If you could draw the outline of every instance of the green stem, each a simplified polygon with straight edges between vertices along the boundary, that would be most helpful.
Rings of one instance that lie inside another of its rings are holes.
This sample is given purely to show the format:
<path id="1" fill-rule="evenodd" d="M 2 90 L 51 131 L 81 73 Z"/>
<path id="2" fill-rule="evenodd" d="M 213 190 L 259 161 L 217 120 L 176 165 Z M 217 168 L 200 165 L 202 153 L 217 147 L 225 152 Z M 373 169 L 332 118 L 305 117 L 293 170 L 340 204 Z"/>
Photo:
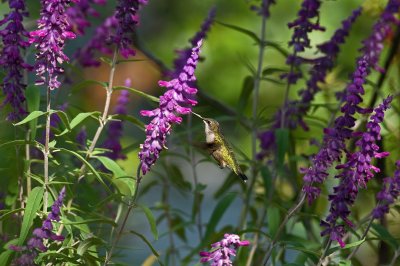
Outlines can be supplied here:
<path id="1" fill-rule="evenodd" d="M 120 239 L 121 238 L 128 220 L 130 214 L 132 210 L 136 205 L 137 196 L 138 196 L 139 187 L 141 182 L 142 176 L 140 172 L 141 170 L 141 162 L 138 166 L 137 170 L 137 174 L 135 186 L 135 190 L 132 198 L 128 203 L 128 208 L 126 213 L 123 219 L 123 221 L 115 239 L 109 251 L 106 256 L 105 261 L 103 265 L 104 266 L 108 265 L 112 257 L 113 252 Z"/>
<path id="2" fill-rule="evenodd" d="M 254 78 L 253 96 L 252 117 L 253 122 L 252 125 L 252 141 L 251 145 L 252 149 L 252 154 L 251 175 L 250 182 L 245 198 L 244 208 L 241 214 L 239 228 L 244 228 L 246 224 L 247 214 L 249 210 L 251 196 L 252 194 L 258 172 L 256 164 L 257 150 L 257 117 L 259 94 L 259 90 L 261 81 L 261 77 L 263 65 L 263 61 L 265 48 L 266 30 L 266 16 L 262 16 L 261 28 L 260 45 L 259 53 L 258 58 L 258 62 L 256 74 Z"/>
<path id="3" fill-rule="evenodd" d="M 333 240 L 329 239 L 323 252 L 321 256 L 317 265 L 317 266 L 321 266 L 323 262 L 326 257 L 326 255 L 332 243 L 332 241 Z"/>
<path id="4" fill-rule="evenodd" d="M 47 211 L 48 205 L 48 195 L 49 173 L 49 158 L 50 152 L 49 147 L 50 131 L 51 113 L 50 115 L 51 105 L 51 91 L 49 87 L 47 87 L 47 106 L 46 111 L 47 113 L 46 118 L 45 139 L 45 148 L 43 153 L 44 157 L 44 191 L 43 206 L 43 210 L 46 214 Z"/>

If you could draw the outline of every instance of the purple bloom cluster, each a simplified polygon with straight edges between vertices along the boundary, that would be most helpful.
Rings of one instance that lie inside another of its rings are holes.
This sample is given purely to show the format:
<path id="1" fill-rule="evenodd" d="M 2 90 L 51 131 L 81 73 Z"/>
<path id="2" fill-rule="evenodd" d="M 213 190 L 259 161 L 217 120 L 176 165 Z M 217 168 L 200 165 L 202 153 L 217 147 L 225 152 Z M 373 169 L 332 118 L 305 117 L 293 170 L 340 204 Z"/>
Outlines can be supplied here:
<path id="1" fill-rule="evenodd" d="M 212 261 L 211 266 L 229 266 L 233 265 L 231 260 L 231 256 L 236 256 L 236 250 L 241 246 L 247 246 L 251 243 L 246 240 L 241 241 L 239 236 L 234 234 L 225 234 L 222 240 L 211 245 L 213 250 L 209 252 L 204 251 L 200 252 L 201 259 L 201 263 Z"/>
<path id="2" fill-rule="evenodd" d="M 349 33 L 351 27 L 357 18 L 361 13 L 361 7 L 352 12 L 352 14 L 342 22 L 342 27 L 335 31 L 330 40 L 317 46 L 318 49 L 323 55 L 313 60 L 313 65 L 309 72 L 310 76 L 306 84 L 306 88 L 299 92 L 300 99 L 289 102 L 286 107 L 285 116 L 285 125 L 281 125 L 282 108 L 278 110 L 274 117 L 274 123 L 271 129 L 259 134 L 261 152 L 257 155 L 260 160 L 271 150 L 275 143 L 275 138 L 274 133 L 275 129 L 286 126 L 290 129 L 296 129 L 298 125 L 301 125 L 304 130 L 308 130 L 308 126 L 303 119 L 304 115 L 309 111 L 310 104 L 313 100 L 315 95 L 320 89 L 319 84 L 324 82 L 327 74 L 334 66 L 334 63 L 339 53 L 339 45 L 344 43 L 346 37 Z"/>
<path id="3" fill-rule="evenodd" d="M 105 5 L 107 0 L 80 0 L 74 4 L 76 5 L 69 7 L 66 11 L 67 16 L 73 32 L 80 35 L 83 35 L 86 28 L 92 26 L 88 19 L 89 16 L 95 17 L 99 17 L 100 13 L 91 6 L 94 4 Z"/>
<path id="4" fill-rule="evenodd" d="M 65 187 L 63 187 L 60 192 L 58 197 L 51 207 L 52 209 L 51 211 L 43 222 L 41 227 L 33 230 L 33 237 L 28 240 L 27 245 L 22 247 L 11 245 L 9 249 L 19 252 L 24 252 L 24 254 L 12 262 L 16 265 L 35 265 L 33 261 L 36 257 L 38 255 L 38 251 L 42 252 L 46 252 L 48 248 L 44 245 L 44 240 L 47 239 L 55 241 L 63 241 L 64 237 L 61 235 L 57 235 L 53 232 L 53 228 L 52 221 L 60 221 L 60 209 L 62 206 L 65 195 Z"/>
<path id="5" fill-rule="evenodd" d="M 162 149 L 166 147 L 166 137 L 170 133 L 172 125 L 181 123 L 182 118 L 177 115 L 183 114 L 187 114 L 191 112 L 191 107 L 198 103 L 190 97 L 197 93 L 197 89 L 189 86 L 188 84 L 196 80 L 194 73 L 197 66 L 202 40 L 200 40 L 192 49 L 192 53 L 178 77 L 168 81 L 159 81 L 159 85 L 168 89 L 160 98 L 159 107 L 151 111 L 145 110 L 141 110 L 141 115 L 145 116 L 154 117 L 152 121 L 146 127 L 146 139 L 144 143 L 140 145 L 139 157 L 142 164 L 141 168 L 143 173 L 146 174 L 150 168 L 157 160 Z"/>
<path id="6" fill-rule="evenodd" d="M 118 46 L 122 55 L 126 58 L 136 53 L 131 47 L 132 43 L 132 39 L 131 35 L 134 30 L 135 25 L 137 25 L 139 21 L 138 15 L 137 13 L 139 9 L 140 4 L 147 4 L 148 0 L 118 0 L 116 10 L 115 16 L 118 21 L 116 32 L 114 37 L 114 41 Z"/>
<path id="7" fill-rule="evenodd" d="M 176 50 L 176 52 L 178 56 L 174 61 L 174 70 L 170 72 L 172 73 L 167 73 L 169 77 L 173 78 L 177 78 L 185 65 L 192 52 L 192 46 L 193 48 L 196 44 L 197 46 L 198 41 L 203 40 L 205 39 L 214 21 L 216 14 L 216 8 L 214 7 L 210 9 L 210 10 L 207 17 L 206 18 L 203 22 L 200 28 L 200 31 L 195 34 L 190 40 L 191 46 L 185 49 Z"/>
<path id="8" fill-rule="evenodd" d="M 66 61 L 70 60 L 63 52 L 64 45 L 66 40 L 75 38 L 75 34 L 70 29 L 70 25 L 65 10 L 72 1 L 76 2 L 78 0 L 41 0 L 42 8 L 40 13 L 41 17 L 38 21 L 38 30 L 34 31 L 30 33 L 30 43 L 36 43 L 36 47 L 37 49 L 35 66 L 36 73 L 39 78 L 36 82 L 36 85 L 45 85 L 52 90 L 60 87 L 61 84 L 58 80 L 58 75 L 64 72 L 63 68 L 59 65 Z"/>
<path id="9" fill-rule="evenodd" d="M 97 27 L 93 36 L 87 44 L 83 48 L 76 50 L 78 51 L 74 54 L 74 58 L 77 58 L 79 62 L 82 66 L 89 67 L 96 67 L 100 66 L 100 61 L 95 57 L 96 51 L 97 51 L 103 54 L 110 55 L 112 54 L 112 50 L 110 47 L 113 31 L 117 26 L 118 22 L 114 15 L 105 19 L 105 21 L 98 27 Z"/>
<path id="10" fill-rule="evenodd" d="M 400 194 L 400 160 L 396 162 L 396 169 L 393 178 L 385 178 L 383 183 L 382 190 L 378 192 L 377 197 L 377 205 L 372 212 L 372 216 L 374 219 L 378 219 L 382 218 L 385 214 L 389 212 L 389 208 L 391 204 L 393 204 Z"/>
<path id="11" fill-rule="evenodd" d="M 276 4 L 276 0 L 262 0 L 261 5 L 259 6 L 253 5 L 251 6 L 251 10 L 256 11 L 258 15 L 268 18 L 270 15 L 270 7 L 272 4 Z"/>
<path id="12" fill-rule="evenodd" d="M 324 135 L 322 147 L 312 160 L 312 166 L 305 171 L 304 181 L 307 183 L 303 189 L 307 195 L 310 204 L 320 193 L 320 188 L 316 185 L 322 183 L 328 176 L 327 169 L 336 161 L 340 161 L 342 153 L 345 149 L 345 141 L 353 136 L 351 128 L 355 125 L 355 120 L 354 115 L 357 113 L 362 114 L 369 113 L 370 110 L 358 106 L 362 101 L 361 95 L 364 94 L 363 84 L 366 82 L 366 78 L 369 73 L 371 67 L 376 67 L 379 56 L 382 49 L 369 52 L 368 47 L 382 47 L 384 38 L 388 35 L 387 24 L 391 25 L 394 20 L 393 14 L 399 10 L 400 5 L 400 1 L 396 0 L 390 0 L 386 8 L 382 14 L 379 20 L 375 23 L 373 33 L 362 43 L 370 45 L 362 47 L 363 55 L 357 59 L 357 66 L 352 76 L 352 81 L 346 87 L 342 100 L 344 103 L 341 109 L 342 115 L 336 118 L 333 127 L 324 129 Z"/>
<path id="13" fill-rule="evenodd" d="M 4 29 L 0 30 L 0 36 L 4 47 L 0 53 L 0 65 L 6 74 L 1 85 L 2 85 L 3 91 L 5 98 L 1 106 L 8 104 L 12 106 L 12 110 L 8 115 L 7 119 L 11 121 L 15 121 L 27 114 L 24 106 L 25 99 L 24 92 L 26 86 L 23 82 L 23 73 L 24 69 L 30 69 L 30 66 L 25 63 L 21 52 L 30 45 L 25 39 L 29 37 L 29 33 L 24 29 L 23 22 L 23 18 L 28 16 L 28 14 L 25 10 L 25 2 L 22 0 L 9 0 L 8 2 L 11 10 L 0 22 L 0 26 L 5 25 Z"/>
<path id="14" fill-rule="evenodd" d="M 328 196 L 331 202 L 330 213 L 325 221 L 321 221 L 321 225 L 326 229 L 321 232 L 321 236 L 329 235 L 331 240 L 336 241 L 343 247 L 345 245 L 342 239 L 346 231 L 345 225 L 337 223 L 339 219 L 343 220 L 347 226 L 352 226 L 351 222 L 348 218 L 351 212 L 350 208 L 353 204 L 357 196 L 359 188 L 365 188 L 368 181 L 374 176 L 374 172 L 379 172 L 380 169 L 372 165 L 372 158 L 381 158 L 389 155 L 389 152 L 379 152 L 379 147 L 375 142 L 381 138 L 380 132 L 381 128 L 379 124 L 384 120 L 384 113 L 390 106 L 393 97 L 389 95 L 378 107 L 374 109 L 374 113 L 367 124 L 367 131 L 362 134 L 360 139 L 355 144 L 359 147 L 359 151 L 352 154 L 348 154 L 346 163 L 336 166 L 341 172 L 335 177 L 340 179 L 339 185 L 334 188 L 334 193 Z"/>
<path id="15" fill-rule="evenodd" d="M 122 121 L 113 121 L 109 123 L 108 132 L 108 137 L 102 146 L 107 149 L 112 151 L 104 154 L 111 159 L 115 160 L 120 159 L 126 159 L 126 155 L 122 153 L 122 147 L 120 142 L 123 132 L 123 125 Z M 129 101 L 129 92 L 126 90 L 122 90 L 118 98 L 117 104 L 114 110 L 114 114 L 127 115 L 127 105 Z M 131 81 L 128 77 L 125 82 L 125 87 L 131 87 Z"/>
<path id="16" fill-rule="evenodd" d="M 295 84 L 301 76 L 300 72 L 295 71 L 295 68 L 302 64 L 306 60 L 296 55 L 300 52 L 304 52 L 306 48 L 311 48 L 310 40 L 308 34 L 315 30 L 320 31 L 325 31 L 324 27 L 319 25 L 319 9 L 321 4 L 321 0 L 304 0 L 301 7 L 300 11 L 298 13 L 298 17 L 295 21 L 288 23 L 288 28 L 294 28 L 294 33 L 293 33 L 291 41 L 289 42 L 289 46 L 293 46 L 294 52 L 293 54 L 288 56 L 286 63 L 291 66 L 291 71 L 288 73 L 283 75 L 282 77 L 287 79 L 289 84 Z M 311 21 L 316 18 L 315 22 Z"/>

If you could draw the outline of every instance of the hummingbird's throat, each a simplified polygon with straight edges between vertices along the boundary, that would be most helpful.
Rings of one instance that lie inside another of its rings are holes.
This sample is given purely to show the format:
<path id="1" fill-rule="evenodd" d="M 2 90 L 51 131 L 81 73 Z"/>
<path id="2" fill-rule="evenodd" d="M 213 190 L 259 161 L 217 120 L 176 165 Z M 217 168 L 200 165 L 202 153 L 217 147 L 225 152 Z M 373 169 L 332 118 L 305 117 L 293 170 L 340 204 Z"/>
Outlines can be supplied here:
<path id="1" fill-rule="evenodd" d="M 203 123 L 205 124 L 205 126 L 206 142 L 209 143 L 213 143 L 215 140 L 215 135 L 213 131 L 212 131 L 207 123 Z"/>

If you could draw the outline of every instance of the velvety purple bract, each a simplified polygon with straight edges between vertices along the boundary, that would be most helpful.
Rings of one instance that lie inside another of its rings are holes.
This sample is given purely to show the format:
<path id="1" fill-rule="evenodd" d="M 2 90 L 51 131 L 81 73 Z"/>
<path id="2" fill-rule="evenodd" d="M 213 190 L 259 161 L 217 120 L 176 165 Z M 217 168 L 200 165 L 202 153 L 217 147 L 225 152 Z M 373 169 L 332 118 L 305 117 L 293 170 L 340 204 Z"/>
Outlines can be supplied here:
<path id="1" fill-rule="evenodd" d="M 225 234 L 222 240 L 211 245 L 212 247 L 212 252 L 207 252 L 203 251 L 198 254 L 202 257 L 200 261 L 202 263 L 211 262 L 211 266 L 229 266 L 233 265 L 231 260 L 231 256 L 236 256 L 236 250 L 241 246 L 247 246 L 251 243 L 246 240 L 241 241 L 239 236 L 234 234 Z"/>
<path id="2" fill-rule="evenodd" d="M 31 69 L 29 65 L 25 63 L 22 52 L 30 45 L 27 41 L 29 34 L 24 28 L 23 23 L 23 19 L 28 16 L 28 12 L 26 12 L 25 1 L 23 0 L 9 0 L 8 3 L 11 10 L 0 22 L 0 27 L 4 25 L 4 28 L 0 30 L 0 37 L 3 43 L 3 47 L 0 53 L 0 66 L 6 74 L 1 84 L 5 98 L 0 106 L 2 107 L 8 104 L 12 107 L 11 111 L 6 118 L 11 121 L 15 121 L 20 119 L 27 114 L 24 104 L 25 100 L 24 91 L 26 86 L 23 81 L 23 71 L 26 69 Z"/>
<path id="3" fill-rule="evenodd" d="M 191 97 L 196 94 L 197 89 L 187 85 L 196 80 L 194 73 L 197 66 L 202 40 L 200 40 L 192 49 L 192 53 L 177 78 L 175 78 L 169 81 L 159 81 L 159 85 L 168 89 L 160 98 L 159 107 L 151 111 L 142 110 L 140 115 L 152 117 L 154 118 L 146 127 L 146 139 L 144 143 L 140 145 L 139 157 L 142 165 L 141 168 L 144 175 L 149 171 L 151 166 L 156 162 L 162 149 L 166 148 L 166 138 L 170 133 L 172 125 L 181 123 L 182 119 L 179 115 L 191 113 L 191 107 L 198 103 Z"/>
<path id="4" fill-rule="evenodd" d="M 331 203 L 330 212 L 326 220 L 320 223 L 325 228 L 320 235 L 329 235 L 331 240 L 337 241 L 343 247 L 345 243 L 341 240 L 346 232 L 346 225 L 352 227 L 353 225 L 348 218 L 351 212 L 350 208 L 356 199 L 360 188 L 365 188 L 368 181 L 373 177 L 375 173 L 381 170 L 372 164 L 372 158 L 381 158 L 389 155 L 389 152 L 379 152 L 379 146 L 375 143 L 381 138 L 380 131 L 380 124 L 383 120 L 385 111 L 389 108 L 393 97 L 389 96 L 375 109 L 373 115 L 371 115 L 370 120 L 367 124 L 367 131 L 362 134 L 356 145 L 360 150 L 352 154 L 348 154 L 346 162 L 335 167 L 341 171 L 335 178 L 340 178 L 340 182 L 338 186 L 334 187 L 334 193 L 328 196 Z M 343 220 L 345 225 L 339 223 L 339 219 Z"/>
<path id="5" fill-rule="evenodd" d="M 45 85 L 52 90 L 60 87 L 61 84 L 58 80 L 58 75 L 64 72 L 63 68 L 60 65 L 65 61 L 69 61 L 69 59 L 63 52 L 64 45 L 66 40 L 75 38 L 75 34 L 70 29 L 70 25 L 65 11 L 71 2 L 71 0 L 41 0 L 42 7 L 38 24 L 38 30 L 34 31 L 30 33 L 30 43 L 34 43 L 37 49 L 35 65 L 36 74 L 40 79 L 36 81 L 36 85 Z M 74 0 L 75 3 L 78 0 Z"/>

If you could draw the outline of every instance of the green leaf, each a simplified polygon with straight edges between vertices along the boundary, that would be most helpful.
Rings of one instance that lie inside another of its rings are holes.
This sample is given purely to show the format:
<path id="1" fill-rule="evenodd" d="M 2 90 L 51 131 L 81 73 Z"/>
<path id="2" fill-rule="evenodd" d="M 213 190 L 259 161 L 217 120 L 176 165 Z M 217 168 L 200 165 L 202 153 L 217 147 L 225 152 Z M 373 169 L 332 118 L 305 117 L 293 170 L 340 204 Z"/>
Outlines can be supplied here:
<path id="1" fill-rule="evenodd" d="M 53 152 L 62 151 L 73 155 L 76 157 L 87 166 L 90 170 L 95 176 L 98 181 L 104 186 L 107 191 L 111 194 L 112 192 L 107 185 L 106 185 L 101 177 L 94 167 L 83 157 L 79 154 L 73 151 L 63 148 L 56 148 L 58 149 Z"/>
<path id="2" fill-rule="evenodd" d="M 105 168 L 109 170 L 113 173 L 115 177 L 119 178 L 120 177 L 128 176 L 128 175 L 115 161 L 110 159 L 110 158 L 102 156 L 93 156 L 93 158 L 95 158 L 101 162 Z"/>
<path id="3" fill-rule="evenodd" d="M 28 144 L 41 150 L 44 150 L 44 145 L 36 141 L 17 140 L 12 140 L 14 141 L 5 142 L 7 143 L 0 144 L 0 148 L 4 148 L 9 146 L 13 146 L 24 145 Z"/>
<path id="4" fill-rule="evenodd" d="M 79 83 L 78 83 L 71 88 L 71 90 L 74 94 L 77 91 L 89 86 L 96 85 L 97 85 L 103 88 L 107 88 L 107 84 L 106 82 L 102 82 L 94 80 L 86 80 Z"/>
<path id="5" fill-rule="evenodd" d="M 125 196 L 134 196 L 135 191 L 136 183 L 134 178 L 129 176 L 123 176 L 125 177 L 121 177 L 113 179 L 112 181 L 115 187 L 118 189 L 119 193 Z"/>
<path id="6" fill-rule="evenodd" d="M 275 236 L 276 233 L 280 223 L 280 214 L 279 209 L 273 206 L 269 206 L 268 208 L 267 206 L 267 213 L 268 227 L 269 233 L 271 236 Z"/>
<path id="7" fill-rule="evenodd" d="M 279 170 L 282 170 L 282 168 L 284 164 L 285 154 L 287 153 L 289 146 L 289 130 L 284 128 L 280 128 L 276 130 L 275 131 L 275 136 L 278 149 L 277 154 L 277 166 Z"/>
<path id="8" fill-rule="evenodd" d="M 151 250 L 153 254 L 157 257 L 157 260 L 160 265 L 164 265 L 163 264 L 159 259 L 159 254 L 152 245 L 147 239 L 145 236 L 135 231 L 131 230 L 130 229 L 130 233 L 131 233 L 137 236 L 143 240 Z"/>
<path id="9" fill-rule="evenodd" d="M 216 206 L 212 213 L 208 223 L 207 224 L 206 231 L 203 239 L 203 243 L 209 240 L 209 239 L 214 232 L 216 227 L 221 219 L 223 215 L 232 203 L 236 197 L 237 195 L 238 194 L 231 193 L 229 194 L 228 194 L 219 201 Z"/>
<path id="10" fill-rule="evenodd" d="M 95 237 L 90 237 L 81 242 L 80 243 L 77 249 L 77 254 L 81 256 L 86 253 L 86 251 L 90 248 L 94 246 L 99 246 L 105 243 L 104 242 L 102 239 Z"/>
<path id="11" fill-rule="evenodd" d="M 351 260 L 343 260 L 339 262 L 339 266 L 351 266 L 352 264 L 351 265 Z"/>
<path id="12" fill-rule="evenodd" d="M 149 223 L 151 230 L 152 233 L 156 241 L 157 239 L 158 241 L 158 232 L 155 219 L 153 214 L 151 210 L 146 206 L 142 205 L 136 205 L 141 208 L 145 214 L 146 217 Z"/>
<path id="13" fill-rule="evenodd" d="M 117 226 L 117 222 L 116 224 L 113 220 L 107 219 L 90 219 L 75 221 L 70 221 L 64 218 L 62 218 L 62 223 L 66 225 L 78 225 L 82 224 L 97 223 L 104 223 L 109 224 L 115 227 Z"/>
<path id="14" fill-rule="evenodd" d="M 40 90 L 37 86 L 31 85 L 27 86 L 27 87 L 25 91 L 25 95 L 27 103 L 27 108 L 29 113 L 31 113 L 35 111 L 38 111 L 40 106 Z M 29 125 L 31 132 L 30 137 L 32 140 L 36 138 L 37 122 L 37 120 L 34 120 L 30 121 Z"/>
<path id="15" fill-rule="evenodd" d="M 127 90 L 138 95 L 143 97 L 151 101 L 155 102 L 159 102 L 159 100 L 158 98 L 148 94 L 136 89 L 124 86 L 117 86 L 112 88 L 114 89 L 112 90 L 117 90 L 115 91 L 122 90 Z"/>
<path id="16" fill-rule="evenodd" d="M 253 39 L 258 45 L 261 41 L 257 35 L 253 32 L 247 29 L 245 29 L 241 27 L 234 25 L 217 21 L 215 21 L 219 24 L 223 26 L 234 30 L 238 32 L 242 33 L 246 35 L 252 39 Z"/>
<path id="17" fill-rule="evenodd" d="M 238 111 L 241 112 L 243 111 L 247 104 L 247 102 L 253 90 L 254 86 L 254 81 L 253 77 L 249 76 L 248 76 L 244 79 L 241 92 L 238 104 Z"/>
<path id="18" fill-rule="evenodd" d="M 19 237 L 17 246 L 22 246 L 27 236 L 31 226 L 32 226 L 34 218 L 36 217 L 36 213 L 39 209 L 40 208 L 44 192 L 44 188 L 42 187 L 37 187 L 33 188 L 26 202 L 27 202 L 21 228 L 20 236 Z"/>
<path id="19" fill-rule="evenodd" d="M 19 209 L 15 209 L 13 210 L 7 211 L 2 215 L 0 217 L 0 221 L 4 220 L 6 218 L 11 215 L 15 213 L 19 213 L 19 212 L 23 211 L 23 208 L 17 208 Z"/>
<path id="20" fill-rule="evenodd" d="M 349 249 L 360 245 L 365 242 L 365 238 L 363 239 L 362 239 L 358 241 L 344 245 L 346 246 L 342 248 L 339 246 L 338 246 L 331 248 L 327 251 L 327 256 L 339 250 Z"/>
<path id="21" fill-rule="evenodd" d="M 90 112 L 80 113 L 75 117 L 74 117 L 69 125 L 69 129 L 66 129 L 61 133 L 55 136 L 61 136 L 67 133 L 73 129 L 77 126 L 87 118 L 96 115 L 100 114 L 100 112 L 96 111 L 94 112 Z"/>
<path id="22" fill-rule="evenodd" d="M 11 240 L 4 245 L 4 249 L 7 251 L 3 251 L 0 255 L 0 265 L 10 265 L 10 261 L 12 258 L 12 256 L 11 256 L 14 252 L 14 251 L 7 248 L 11 245 L 17 245 L 18 239 L 14 239 L 12 240 Z"/>
<path id="23" fill-rule="evenodd" d="M 106 57 L 102 57 L 98 58 L 101 59 L 99 60 L 109 65 L 110 67 L 112 64 L 112 60 L 110 58 Z"/>
<path id="24" fill-rule="evenodd" d="M 273 178 L 268 166 L 265 165 L 261 167 L 261 175 L 263 179 L 263 184 L 265 192 L 265 196 L 267 200 L 270 193 L 272 193 L 273 187 Z"/>
<path id="25" fill-rule="evenodd" d="M 125 115 L 117 114 L 116 115 L 112 115 L 112 119 L 118 119 L 123 121 L 127 121 L 130 122 L 139 128 L 139 129 L 144 130 L 145 128 L 145 124 L 133 116 L 129 115 Z"/>
<path id="26" fill-rule="evenodd" d="M 34 111 L 32 112 L 26 117 L 21 121 L 13 125 L 18 126 L 24 124 L 38 118 L 39 117 L 47 114 L 47 112 L 39 111 Z"/>
<path id="27" fill-rule="evenodd" d="M 284 73 L 289 71 L 286 69 L 270 67 L 265 67 L 267 68 L 264 68 L 262 72 L 262 76 L 266 76 L 276 73 Z"/>
<path id="28" fill-rule="evenodd" d="M 63 124 L 64 124 L 66 128 L 70 130 L 70 124 L 68 116 L 64 111 L 60 110 L 51 110 L 51 113 L 50 114 L 56 113 L 61 120 Z"/>
<path id="29" fill-rule="evenodd" d="M 117 60 L 116 63 L 117 64 L 131 62 L 137 62 L 150 61 L 146 59 L 124 59 L 122 60 Z"/>
<path id="30" fill-rule="evenodd" d="M 379 224 L 372 223 L 372 227 L 374 230 L 374 232 L 378 235 L 380 239 L 384 241 L 388 244 L 395 250 L 397 250 L 399 247 L 398 241 L 388 232 L 386 228 Z"/>

